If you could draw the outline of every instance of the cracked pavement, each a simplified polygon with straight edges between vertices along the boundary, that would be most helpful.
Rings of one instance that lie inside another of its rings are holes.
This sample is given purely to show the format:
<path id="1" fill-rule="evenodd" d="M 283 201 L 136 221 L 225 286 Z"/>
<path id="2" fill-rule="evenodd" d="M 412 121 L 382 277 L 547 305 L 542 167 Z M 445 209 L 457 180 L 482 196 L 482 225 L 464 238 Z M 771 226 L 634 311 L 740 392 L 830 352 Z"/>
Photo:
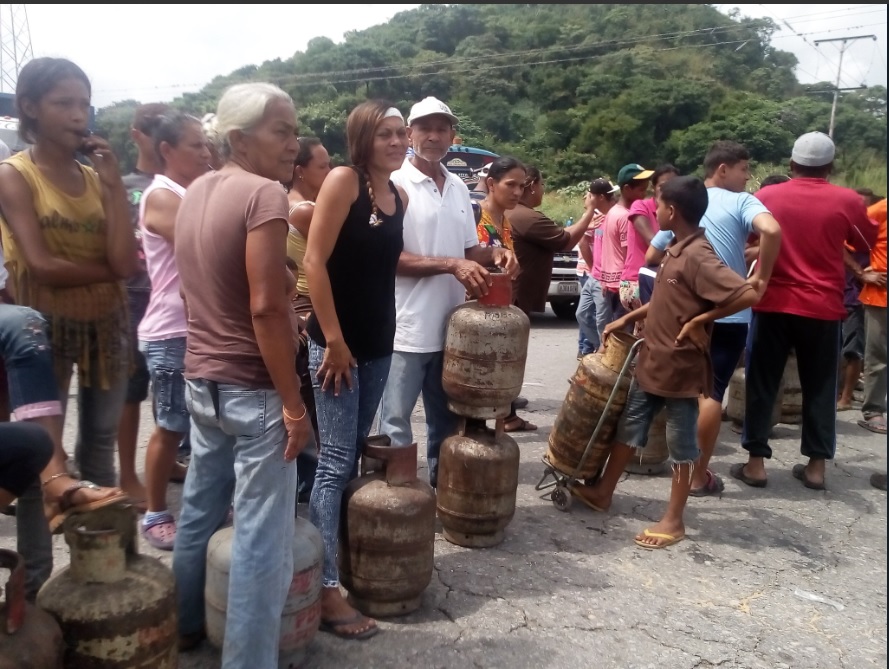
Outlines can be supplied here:
<path id="1" fill-rule="evenodd" d="M 517 509 L 503 543 L 490 549 L 462 548 L 445 541 L 438 525 L 435 543 L 435 569 L 419 610 L 405 617 L 380 621 L 381 633 L 366 642 L 347 641 L 319 632 L 309 647 L 304 666 L 322 669 L 423 668 L 587 669 L 591 666 L 627 669 L 862 669 L 887 665 L 887 494 L 869 486 L 870 473 L 887 471 L 886 438 L 857 427 L 858 412 L 839 413 L 837 459 L 828 465 L 827 492 L 811 491 L 791 476 L 791 467 L 799 460 L 800 426 L 778 425 L 772 443 L 776 455 L 767 465 L 770 478 L 766 489 L 752 489 L 727 475 L 731 463 L 746 459 L 737 435 L 724 422 L 711 468 L 726 481 L 722 497 L 691 498 L 686 513 L 687 539 L 665 550 L 647 551 L 635 547 L 633 536 L 662 513 L 670 490 L 669 475 L 626 475 L 619 485 L 609 514 L 599 514 L 576 502 L 566 514 L 533 489 L 543 473 L 545 443 L 576 366 L 576 326 L 547 315 L 534 318 L 523 393 L 530 405 L 519 413 L 540 425 L 536 433 L 514 433 L 521 455 Z M 207 645 L 180 657 L 181 669 L 219 667 L 219 653 Z M 14 548 L 14 520 L 0 517 L 0 546 Z M 60 537 L 55 540 L 56 568 L 68 563 L 67 548 Z M 415 438 L 425 452 L 421 407 L 414 414 Z M 143 413 L 140 462 L 151 426 L 148 405 Z M 181 485 L 170 485 L 171 508 L 178 513 Z M 170 564 L 170 554 L 155 551 L 142 542 L 140 550 Z M 73 450 L 73 422 L 69 417 L 66 444 Z"/>

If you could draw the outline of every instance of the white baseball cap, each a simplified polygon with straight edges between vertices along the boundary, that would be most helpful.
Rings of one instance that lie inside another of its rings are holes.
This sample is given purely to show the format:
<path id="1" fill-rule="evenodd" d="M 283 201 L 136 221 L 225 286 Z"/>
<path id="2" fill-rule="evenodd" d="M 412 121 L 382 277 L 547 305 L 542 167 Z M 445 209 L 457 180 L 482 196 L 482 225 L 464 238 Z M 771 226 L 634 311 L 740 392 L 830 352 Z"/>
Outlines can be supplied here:
<path id="1" fill-rule="evenodd" d="M 812 167 L 820 167 L 825 166 L 833 162 L 835 155 L 835 144 L 829 136 L 821 132 L 810 132 L 800 136 L 794 143 L 791 156 L 791 160 L 798 165 Z"/>
<path id="2" fill-rule="evenodd" d="M 412 106 L 407 121 L 407 125 L 411 125 L 418 119 L 434 115 L 442 115 L 448 118 L 454 126 L 459 122 L 457 117 L 452 113 L 450 108 L 445 103 L 430 95 Z"/>

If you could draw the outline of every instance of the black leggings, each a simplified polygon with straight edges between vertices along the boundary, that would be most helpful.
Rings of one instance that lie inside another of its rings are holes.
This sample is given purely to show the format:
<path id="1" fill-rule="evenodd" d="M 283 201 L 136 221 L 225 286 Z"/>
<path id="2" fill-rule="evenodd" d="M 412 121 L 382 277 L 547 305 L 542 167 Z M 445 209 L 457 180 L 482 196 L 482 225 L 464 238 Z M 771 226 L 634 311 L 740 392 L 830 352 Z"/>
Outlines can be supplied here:
<path id="1" fill-rule="evenodd" d="M 0 423 L 0 487 L 18 497 L 33 484 L 52 457 L 54 448 L 51 438 L 44 428 L 38 425 L 26 422 L 16 422 L 14 423 Z"/>

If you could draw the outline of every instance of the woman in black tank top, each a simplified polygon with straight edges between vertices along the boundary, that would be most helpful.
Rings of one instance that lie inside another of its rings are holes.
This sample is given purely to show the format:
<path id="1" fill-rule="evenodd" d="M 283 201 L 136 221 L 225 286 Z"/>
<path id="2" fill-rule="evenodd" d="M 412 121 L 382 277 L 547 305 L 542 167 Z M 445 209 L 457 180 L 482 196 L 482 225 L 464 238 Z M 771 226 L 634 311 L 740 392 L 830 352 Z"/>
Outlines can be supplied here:
<path id="1" fill-rule="evenodd" d="M 311 520 L 321 532 L 325 548 L 322 582 L 321 629 L 345 638 L 368 638 L 378 631 L 374 621 L 354 610 L 340 594 L 336 560 L 343 489 L 356 474 L 359 449 L 369 433 L 389 372 L 395 332 L 394 275 L 403 246 L 403 219 L 408 197 L 389 180 L 391 173 L 402 165 L 409 145 L 403 116 L 386 101 L 368 101 L 355 108 L 349 116 L 346 129 L 352 167 L 337 167 L 326 178 L 319 193 L 307 243 L 304 266 L 312 289 L 313 313 L 306 324 L 309 337 L 309 365 L 315 395 L 320 441 L 320 454 L 310 505 Z"/>

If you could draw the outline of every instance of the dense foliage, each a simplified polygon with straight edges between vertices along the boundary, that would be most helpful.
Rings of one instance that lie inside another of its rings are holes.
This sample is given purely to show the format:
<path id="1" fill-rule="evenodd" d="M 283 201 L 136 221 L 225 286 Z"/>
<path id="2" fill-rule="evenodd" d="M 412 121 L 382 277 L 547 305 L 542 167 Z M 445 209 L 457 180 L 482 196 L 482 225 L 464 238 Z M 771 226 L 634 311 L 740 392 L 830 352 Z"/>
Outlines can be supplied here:
<path id="1" fill-rule="evenodd" d="M 596 174 L 613 174 L 628 161 L 651 166 L 668 160 L 688 172 L 697 169 L 710 142 L 719 138 L 742 140 L 760 162 L 786 163 L 794 137 L 809 130 L 827 130 L 833 86 L 827 82 L 804 88 L 792 73 L 797 58 L 771 44 L 779 26 L 769 19 L 749 19 L 723 15 L 710 5 L 481 4 L 477 5 L 427 5 L 397 14 L 389 23 L 348 34 L 341 45 L 320 37 L 292 57 L 244 67 L 174 101 L 175 105 L 198 115 L 213 110 L 221 92 L 234 82 L 268 80 L 287 90 L 297 103 L 302 133 L 320 136 L 335 158 L 346 159 L 344 128 L 348 112 L 365 97 L 385 97 L 404 109 L 428 94 L 447 101 L 462 120 L 458 131 L 465 144 L 514 155 L 539 165 L 553 186 L 572 184 Z M 880 87 L 841 94 L 835 131 L 840 163 L 848 167 L 856 160 L 886 161 L 886 88 Z M 97 122 L 130 168 L 136 155 L 126 133 L 137 101 L 129 100 L 101 109 Z"/>

